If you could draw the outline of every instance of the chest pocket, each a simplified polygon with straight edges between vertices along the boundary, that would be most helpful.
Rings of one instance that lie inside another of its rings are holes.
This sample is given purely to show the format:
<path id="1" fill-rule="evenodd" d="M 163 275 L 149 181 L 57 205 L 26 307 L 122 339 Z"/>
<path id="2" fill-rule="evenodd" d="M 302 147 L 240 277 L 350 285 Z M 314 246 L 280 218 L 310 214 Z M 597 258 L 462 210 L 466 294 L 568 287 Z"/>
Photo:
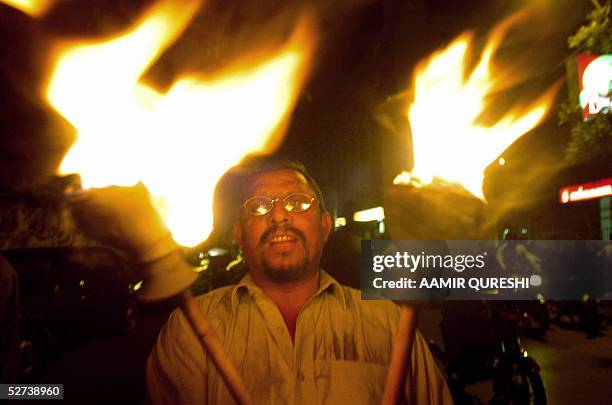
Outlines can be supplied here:
<path id="1" fill-rule="evenodd" d="M 387 367 L 379 364 L 353 361 L 346 361 L 332 360 L 329 369 L 329 390 L 325 403 L 330 404 L 348 404 L 352 405 L 380 403 L 384 387 L 387 371 Z"/>

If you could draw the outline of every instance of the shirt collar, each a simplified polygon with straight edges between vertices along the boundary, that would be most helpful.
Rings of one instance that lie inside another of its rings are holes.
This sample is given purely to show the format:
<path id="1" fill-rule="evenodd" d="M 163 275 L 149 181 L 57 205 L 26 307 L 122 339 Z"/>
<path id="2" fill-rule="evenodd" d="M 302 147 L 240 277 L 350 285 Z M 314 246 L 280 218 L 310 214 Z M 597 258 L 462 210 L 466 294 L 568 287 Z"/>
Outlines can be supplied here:
<path id="1" fill-rule="evenodd" d="M 329 293 L 338 299 L 342 304 L 346 311 L 347 305 L 345 293 L 341 285 L 330 275 L 322 269 L 320 269 L 320 273 L 319 287 L 311 299 L 323 293 Z M 260 289 L 254 282 L 249 272 L 248 271 L 234 287 L 231 292 L 231 305 L 234 312 L 237 310 L 241 298 L 244 293 L 249 291 L 262 293 Z"/>

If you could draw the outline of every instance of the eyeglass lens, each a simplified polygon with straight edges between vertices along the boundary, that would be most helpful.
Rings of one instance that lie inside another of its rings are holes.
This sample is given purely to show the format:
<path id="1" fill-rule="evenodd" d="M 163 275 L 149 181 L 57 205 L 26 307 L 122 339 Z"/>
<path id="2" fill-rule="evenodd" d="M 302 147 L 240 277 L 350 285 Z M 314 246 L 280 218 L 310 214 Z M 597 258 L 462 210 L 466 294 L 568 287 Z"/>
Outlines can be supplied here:
<path id="1" fill-rule="evenodd" d="M 302 212 L 310 208 L 314 199 L 314 198 L 307 194 L 297 193 L 289 195 L 282 199 L 284 209 L 289 212 Z M 271 211 L 276 201 L 280 199 L 274 199 L 264 196 L 256 196 L 247 200 L 243 205 L 247 212 L 251 213 L 253 215 L 264 215 Z"/>

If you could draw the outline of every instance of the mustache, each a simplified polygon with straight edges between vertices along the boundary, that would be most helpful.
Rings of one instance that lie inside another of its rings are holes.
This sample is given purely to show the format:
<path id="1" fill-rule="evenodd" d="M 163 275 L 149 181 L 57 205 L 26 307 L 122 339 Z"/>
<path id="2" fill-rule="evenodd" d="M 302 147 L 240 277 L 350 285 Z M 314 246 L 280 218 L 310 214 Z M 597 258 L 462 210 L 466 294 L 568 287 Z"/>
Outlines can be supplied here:
<path id="1" fill-rule="evenodd" d="M 263 233 L 260 238 L 259 246 L 262 246 L 271 235 L 281 231 L 285 233 L 290 233 L 297 237 L 305 243 L 306 242 L 306 238 L 303 232 L 298 229 L 291 227 L 287 225 L 273 225 Z"/>

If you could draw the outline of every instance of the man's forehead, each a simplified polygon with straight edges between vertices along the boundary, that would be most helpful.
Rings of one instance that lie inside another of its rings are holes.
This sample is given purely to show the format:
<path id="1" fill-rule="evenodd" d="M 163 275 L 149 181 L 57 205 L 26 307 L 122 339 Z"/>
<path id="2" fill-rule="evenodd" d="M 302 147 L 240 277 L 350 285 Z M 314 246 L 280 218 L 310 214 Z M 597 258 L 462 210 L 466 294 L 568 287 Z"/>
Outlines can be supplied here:
<path id="1" fill-rule="evenodd" d="M 304 175 L 292 169 L 281 169 L 262 173 L 252 176 L 247 183 L 246 190 L 249 194 L 256 193 L 264 193 L 268 190 L 287 189 L 292 189 L 311 190 L 307 180 Z"/>

